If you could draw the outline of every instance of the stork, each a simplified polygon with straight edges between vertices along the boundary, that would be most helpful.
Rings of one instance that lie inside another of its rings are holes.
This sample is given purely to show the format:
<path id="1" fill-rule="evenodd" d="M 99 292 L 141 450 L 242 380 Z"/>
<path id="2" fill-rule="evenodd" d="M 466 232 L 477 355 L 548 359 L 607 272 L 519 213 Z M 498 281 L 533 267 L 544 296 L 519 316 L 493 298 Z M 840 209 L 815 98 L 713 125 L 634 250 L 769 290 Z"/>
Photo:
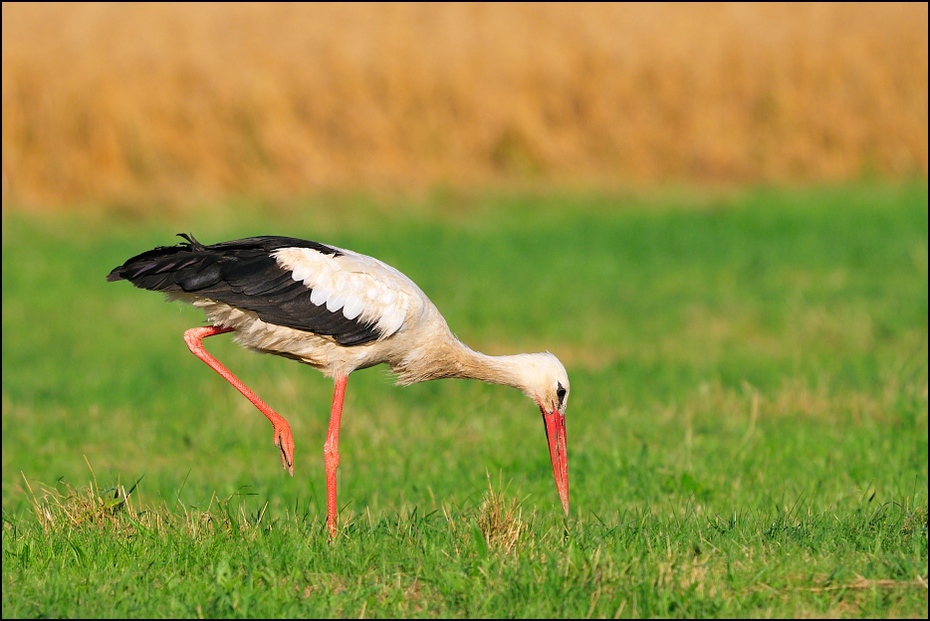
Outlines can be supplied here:
<path id="1" fill-rule="evenodd" d="M 569 510 L 569 496 L 565 414 L 570 387 L 566 370 L 555 356 L 549 352 L 491 356 L 472 350 L 456 338 L 435 306 L 414 282 L 398 270 L 374 258 L 330 245 L 290 237 L 261 236 L 204 245 L 188 234 L 179 234 L 185 241 L 173 246 L 161 246 L 134 256 L 108 274 L 107 281 L 127 280 L 140 289 L 164 292 L 169 300 L 180 300 L 203 310 L 210 325 L 188 329 L 183 336 L 190 351 L 224 378 L 264 414 L 272 424 L 283 467 L 293 476 L 295 444 L 288 421 L 265 403 L 204 348 L 203 338 L 233 332 L 237 343 L 249 350 L 283 356 L 313 366 L 335 382 L 324 452 L 327 496 L 327 526 L 331 535 L 337 534 L 336 472 L 339 464 L 338 440 L 347 380 L 352 371 L 386 363 L 401 386 L 442 378 L 475 379 L 519 389 L 534 402 L 542 414 L 556 488 L 566 515 Z"/>

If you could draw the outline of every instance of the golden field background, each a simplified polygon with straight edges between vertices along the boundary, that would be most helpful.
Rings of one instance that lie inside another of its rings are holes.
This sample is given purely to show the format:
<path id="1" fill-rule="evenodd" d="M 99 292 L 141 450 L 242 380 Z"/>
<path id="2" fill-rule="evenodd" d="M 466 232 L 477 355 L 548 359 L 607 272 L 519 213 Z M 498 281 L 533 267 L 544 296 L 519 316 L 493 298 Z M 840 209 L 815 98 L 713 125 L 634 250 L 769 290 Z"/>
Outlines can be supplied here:
<path id="1" fill-rule="evenodd" d="M 928 4 L 40 4 L 2 3 L 2 194 L 4 208 L 123 204 L 181 204 L 243 196 L 286 199 L 323 191 L 461 187 L 518 183 L 635 185 L 665 183 L 796 183 L 849 180 L 865 176 L 900 178 L 926 176 L 928 163 Z"/>

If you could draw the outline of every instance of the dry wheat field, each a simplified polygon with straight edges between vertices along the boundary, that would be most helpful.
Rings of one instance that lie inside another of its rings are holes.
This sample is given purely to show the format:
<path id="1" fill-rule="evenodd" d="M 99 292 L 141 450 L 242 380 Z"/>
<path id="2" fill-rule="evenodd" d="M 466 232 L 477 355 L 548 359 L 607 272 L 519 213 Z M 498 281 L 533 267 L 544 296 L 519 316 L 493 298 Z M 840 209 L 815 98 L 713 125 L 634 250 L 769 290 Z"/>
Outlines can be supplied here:
<path id="1" fill-rule="evenodd" d="M 902 178 L 927 175 L 928 12 L 926 3 L 804 4 L 521 4 L 166 4 L 2 3 L 2 193 L 4 208 L 219 200 L 236 196 L 294 197 L 331 189 L 420 188 L 509 183 L 627 184 L 664 182 L 765 183 L 842 181 L 867 176 Z"/>

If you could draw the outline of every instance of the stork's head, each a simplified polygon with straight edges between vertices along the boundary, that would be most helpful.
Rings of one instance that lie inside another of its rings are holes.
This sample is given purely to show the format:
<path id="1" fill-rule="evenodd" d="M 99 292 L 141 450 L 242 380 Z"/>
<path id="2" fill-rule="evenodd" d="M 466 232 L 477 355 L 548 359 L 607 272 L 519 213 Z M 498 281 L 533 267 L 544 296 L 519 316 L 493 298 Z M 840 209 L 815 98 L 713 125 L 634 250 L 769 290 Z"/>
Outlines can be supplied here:
<path id="1" fill-rule="evenodd" d="M 565 415 L 570 389 L 568 375 L 563 365 L 553 354 L 546 352 L 534 354 L 524 354 L 521 366 L 523 375 L 521 387 L 526 395 L 534 400 L 541 412 L 545 428 L 554 478 L 564 511 L 568 515 L 569 507 L 569 494 Z"/>

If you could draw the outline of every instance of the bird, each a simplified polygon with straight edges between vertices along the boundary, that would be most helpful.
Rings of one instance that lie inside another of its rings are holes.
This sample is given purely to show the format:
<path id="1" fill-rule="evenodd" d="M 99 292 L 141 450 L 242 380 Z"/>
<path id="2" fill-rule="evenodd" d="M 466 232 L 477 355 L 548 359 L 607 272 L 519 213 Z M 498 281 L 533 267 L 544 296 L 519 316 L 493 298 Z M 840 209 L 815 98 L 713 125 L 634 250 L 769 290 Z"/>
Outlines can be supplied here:
<path id="1" fill-rule="evenodd" d="M 231 384 L 270 420 L 283 467 L 293 476 L 295 444 L 289 422 L 270 407 L 203 347 L 204 338 L 229 333 L 247 350 L 281 356 L 307 364 L 335 382 L 328 428 L 323 448 L 327 496 L 326 525 L 331 536 L 336 536 L 338 516 L 336 474 L 340 461 L 338 443 L 348 376 L 354 371 L 386 363 L 400 386 L 444 378 L 472 379 L 519 389 L 535 403 L 542 416 L 556 489 L 566 517 L 569 513 L 569 494 L 566 425 L 565 415 L 570 388 L 567 370 L 551 352 L 487 355 L 471 349 L 456 337 L 435 305 L 412 280 L 395 268 L 373 257 L 332 245 L 287 236 L 258 236 L 204 245 L 191 234 L 179 233 L 184 242 L 142 252 L 108 272 L 107 282 L 126 280 L 137 288 L 165 293 L 167 301 L 178 300 L 204 311 L 208 325 L 189 328 L 183 335 L 189 350 Z"/>

